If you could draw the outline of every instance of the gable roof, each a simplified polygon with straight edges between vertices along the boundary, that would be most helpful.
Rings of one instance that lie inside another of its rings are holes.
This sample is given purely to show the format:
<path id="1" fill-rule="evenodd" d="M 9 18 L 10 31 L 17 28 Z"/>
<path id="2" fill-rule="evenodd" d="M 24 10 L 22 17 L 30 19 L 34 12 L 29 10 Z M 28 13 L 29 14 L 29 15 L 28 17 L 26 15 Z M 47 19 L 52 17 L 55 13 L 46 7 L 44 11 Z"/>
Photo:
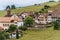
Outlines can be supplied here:
<path id="1" fill-rule="evenodd" d="M 14 21 L 21 22 L 23 20 L 17 16 L 13 16 L 11 17 L 0 17 L 0 23 L 9 23 L 13 20 Z"/>
<path id="2" fill-rule="evenodd" d="M 3 22 L 1 23 L 6 22 L 10 22 L 11 21 L 10 17 L 0 17 L 0 22 Z"/>

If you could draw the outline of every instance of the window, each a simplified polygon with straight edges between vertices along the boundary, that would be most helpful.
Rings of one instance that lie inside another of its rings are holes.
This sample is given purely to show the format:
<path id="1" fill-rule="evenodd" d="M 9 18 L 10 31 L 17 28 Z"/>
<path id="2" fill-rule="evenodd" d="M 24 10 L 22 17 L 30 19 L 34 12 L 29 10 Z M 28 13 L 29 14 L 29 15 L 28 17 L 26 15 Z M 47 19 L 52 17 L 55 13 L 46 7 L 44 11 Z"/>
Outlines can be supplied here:
<path id="1" fill-rule="evenodd" d="M 14 23 L 17 24 L 17 22 Z"/>
<path id="2" fill-rule="evenodd" d="M 9 24 L 3 24 L 3 26 L 9 26 Z"/>
<path id="3" fill-rule="evenodd" d="M 49 14 L 50 17 L 52 14 Z"/>
<path id="4" fill-rule="evenodd" d="M 4 27 L 4 24 L 3 25 Z"/>
<path id="5" fill-rule="evenodd" d="M 15 35 L 15 33 L 12 34 Z"/>
<path id="6" fill-rule="evenodd" d="M 14 20 L 11 20 L 11 22 L 14 22 Z"/>
<path id="7" fill-rule="evenodd" d="M 38 21 L 40 21 L 39 18 Z"/>

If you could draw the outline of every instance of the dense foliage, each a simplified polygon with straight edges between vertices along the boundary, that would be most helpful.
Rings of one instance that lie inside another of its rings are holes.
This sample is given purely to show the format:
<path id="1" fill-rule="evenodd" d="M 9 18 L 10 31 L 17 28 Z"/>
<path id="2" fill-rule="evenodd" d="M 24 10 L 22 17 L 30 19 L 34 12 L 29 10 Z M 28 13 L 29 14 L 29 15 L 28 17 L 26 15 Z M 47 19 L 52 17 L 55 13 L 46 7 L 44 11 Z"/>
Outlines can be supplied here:
<path id="1" fill-rule="evenodd" d="M 58 20 L 54 22 L 54 29 L 56 30 L 60 30 L 60 20 Z"/>
<path id="2" fill-rule="evenodd" d="M 16 9 L 16 6 L 15 5 L 11 5 L 11 9 Z"/>
<path id="3" fill-rule="evenodd" d="M 50 6 L 46 5 L 44 5 L 44 9 L 43 7 L 39 12 L 40 13 L 48 13 L 48 8 L 50 8 Z"/>
<path id="4" fill-rule="evenodd" d="M 11 24 L 8 30 L 8 32 L 12 32 L 16 30 L 17 26 L 12 24 L 12 26 Z"/>
<path id="5" fill-rule="evenodd" d="M 9 33 L 5 32 L 0 32 L 0 40 L 4 40 L 9 39 Z"/>
<path id="6" fill-rule="evenodd" d="M 19 29 L 23 31 L 27 30 L 27 27 L 23 26 L 20 26 Z"/>
<path id="7" fill-rule="evenodd" d="M 16 31 L 16 39 L 19 39 L 19 33 L 17 28 Z"/>
<path id="8" fill-rule="evenodd" d="M 9 4 L 6 8 L 6 10 L 9 9 L 10 9 L 10 8 Z"/>
<path id="9" fill-rule="evenodd" d="M 34 21 L 32 17 L 29 16 L 27 17 L 26 18 L 24 21 L 25 26 L 28 26 L 29 27 L 33 25 Z"/>

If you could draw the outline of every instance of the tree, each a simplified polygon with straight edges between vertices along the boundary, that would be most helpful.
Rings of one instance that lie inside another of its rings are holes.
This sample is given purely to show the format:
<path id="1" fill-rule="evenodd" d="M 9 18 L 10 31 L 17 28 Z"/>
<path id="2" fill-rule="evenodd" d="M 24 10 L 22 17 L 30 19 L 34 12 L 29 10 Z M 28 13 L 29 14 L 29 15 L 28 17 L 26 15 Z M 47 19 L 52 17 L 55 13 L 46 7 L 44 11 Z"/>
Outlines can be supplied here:
<path id="1" fill-rule="evenodd" d="M 60 20 L 56 20 L 54 23 L 54 29 L 56 30 L 60 30 Z"/>
<path id="2" fill-rule="evenodd" d="M 2 34 L 0 34 L 0 39 L 2 40 L 6 40 L 5 36 Z"/>
<path id="3" fill-rule="evenodd" d="M 19 39 L 19 33 L 17 28 L 16 31 L 16 39 Z"/>
<path id="4" fill-rule="evenodd" d="M 29 27 L 33 25 L 34 21 L 32 17 L 29 16 L 27 17 L 26 18 L 24 21 L 25 26 L 29 26 Z"/>
<path id="5" fill-rule="evenodd" d="M 27 27 L 23 26 L 20 26 L 19 29 L 24 31 L 27 30 Z"/>
<path id="6" fill-rule="evenodd" d="M 9 34 L 6 32 L 0 32 L 0 39 L 3 40 L 9 39 Z"/>
<path id="7" fill-rule="evenodd" d="M 9 39 L 9 33 L 8 32 L 4 32 L 4 35 L 6 39 Z"/>
<path id="8" fill-rule="evenodd" d="M 41 13 L 48 13 L 48 9 L 43 8 L 38 12 Z"/>
<path id="9" fill-rule="evenodd" d="M 12 26 L 11 24 L 8 30 L 8 32 L 12 32 L 16 30 L 17 28 L 16 29 L 17 26 L 12 24 Z"/>
<path id="10" fill-rule="evenodd" d="M 6 10 L 9 9 L 10 9 L 10 8 L 9 4 L 6 8 Z"/>
<path id="11" fill-rule="evenodd" d="M 44 5 L 44 9 L 47 9 L 51 7 L 47 5 Z"/>
<path id="12" fill-rule="evenodd" d="M 60 0 L 57 1 L 60 2 Z"/>
<path id="13" fill-rule="evenodd" d="M 44 9 L 44 13 L 48 13 L 48 9 Z"/>
<path id="14" fill-rule="evenodd" d="M 33 4 L 36 6 L 38 4 Z"/>
<path id="15" fill-rule="evenodd" d="M 0 39 L 2 40 L 6 40 L 6 39 L 3 33 L 1 31 L 0 34 Z"/>
<path id="16" fill-rule="evenodd" d="M 41 11 L 40 9 L 39 13 L 43 13 L 42 9 Z"/>
<path id="17" fill-rule="evenodd" d="M 11 5 L 11 9 L 16 9 L 16 6 L 15 5 Z"/>
<path id="18" fill-rule="evenodd" d="M 49 2 L 56 2 L 54 0 L 50 0 Z"/>

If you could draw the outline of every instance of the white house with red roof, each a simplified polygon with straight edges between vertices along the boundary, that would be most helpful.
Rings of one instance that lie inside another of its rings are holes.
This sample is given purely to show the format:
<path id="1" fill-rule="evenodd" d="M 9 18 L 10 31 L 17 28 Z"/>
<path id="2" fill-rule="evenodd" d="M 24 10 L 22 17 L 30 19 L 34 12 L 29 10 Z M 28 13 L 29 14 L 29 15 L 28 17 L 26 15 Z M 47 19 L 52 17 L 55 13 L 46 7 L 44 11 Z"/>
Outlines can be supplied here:
<path id="1" fill-rule="evenodd" d="M 1 26 L 4 30 L 7 29 L 8 29 L 11 24 L 17 25 L 19 28 L 19 26 L 23 26 L 23 20 L 18 17 L 17 15 L 13 15 L 12 17 L 0 17 L 0 28 Z"/>
<path id="2" fill-rule="evenodd" d="M 3 16 L 5 17 L 0 17 L 0 27 L 4 29 L 4 30 L 8 29 L 11 24 L 17 25 L 19 28 L 19 26 L 23 26 L 24 23 L 23 22 L 22 18 L 19 18 L 16 14 L 12 15 L 11 14 L 11 10 L 9 10 L 11 9 L 7 10 L 7 15 Z"/>

